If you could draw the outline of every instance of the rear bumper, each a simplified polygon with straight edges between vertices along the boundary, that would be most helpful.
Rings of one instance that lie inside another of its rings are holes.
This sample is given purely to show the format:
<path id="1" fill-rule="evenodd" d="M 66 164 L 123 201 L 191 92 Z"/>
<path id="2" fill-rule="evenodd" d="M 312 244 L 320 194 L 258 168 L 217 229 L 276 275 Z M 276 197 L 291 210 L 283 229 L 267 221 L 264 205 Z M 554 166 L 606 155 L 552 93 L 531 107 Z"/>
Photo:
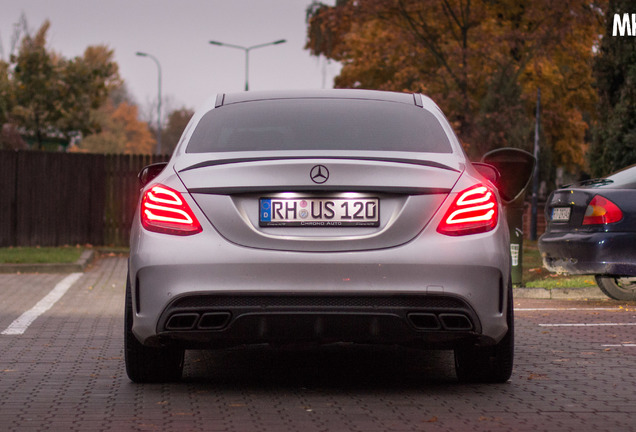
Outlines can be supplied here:
<path id="1" fill-rule="evenodd" d="M 541 236 L 538 244 L 543 260 L 544 265 L 549 271 L 562 273 L 577 274 L 636 276 L 636 233 L 615 233 L 607 232 L 593 233 L 578 232 L 574 233 L 547 233 Z"/>
<path id="2" fill-rule="evenodd" d="M 319 293 L 308 295 L 286 294 L 246 294 L 221 293 L 201 295 L 186 295 L 172 302 L 163 312 L 157 326 L 157 340 L 174 340 L 192 346 L 226 346 L 255 343 L 284 343 L 313 341 L 321 343 L 338 342 L 373 343 L 436 346 L 463 340 L 474 341 L 481 333 L 481 323 L 476 313 L 466 302 L 457 297 L 441 295 L 375 295 Z"/>
<path id="3" fill-rule="evenodd" d="M 266 342 L 281 343 L 301 341 L 378 343 L 444 347 L 466 342 L 488 345 L 498 342 L 507 333 L 506 311 L 510 260 L 506 226 L 489 233 L 455 238 L 431 235 L 400 246 L 381 250 L 325 253 L 273 251 L 242 247 L 212 236 L 192 236 L 187 238 L 144 232 L 132 238 L 130 272 L 134 311 L 133 332 L 142 343 L 149 345 L 176 343 L 186 347 L 214 347 Z"/>

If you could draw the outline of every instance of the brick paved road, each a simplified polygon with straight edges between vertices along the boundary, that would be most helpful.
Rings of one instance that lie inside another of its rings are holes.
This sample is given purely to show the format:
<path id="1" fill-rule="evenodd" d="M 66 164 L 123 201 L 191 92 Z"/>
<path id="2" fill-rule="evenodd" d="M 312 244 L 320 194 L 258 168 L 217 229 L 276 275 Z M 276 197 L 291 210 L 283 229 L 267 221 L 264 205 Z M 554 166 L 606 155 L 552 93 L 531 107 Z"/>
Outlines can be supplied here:
<path id="1" fill-rule="evenodd" d="M 516 301 L 517 340 L 516 365 L 511 382 L 501 385 L 460 385 L 456 381 L 450 352 L 420 352 L 395 348 L 341 347 L 278 349 L 255 347 L 214 352 L 192 351 L 187 354 L 185 376 L 182 383 L 163 385 L 134 385 L 128 381 L 123 366 L 122 329 L 125 259 L 113 257 L 98 261 L 49 309 L 31 323 L 23 334 L 0 334 L 0 430 L 32 431 L 126 431 L 130 430 L 185 431 L 440 431 L 499 431 L 636 431 L 636 325 L 636 306 L 614 302 Z M 37 303 L 66 275 L 0 275 L 0 332 Z"/>

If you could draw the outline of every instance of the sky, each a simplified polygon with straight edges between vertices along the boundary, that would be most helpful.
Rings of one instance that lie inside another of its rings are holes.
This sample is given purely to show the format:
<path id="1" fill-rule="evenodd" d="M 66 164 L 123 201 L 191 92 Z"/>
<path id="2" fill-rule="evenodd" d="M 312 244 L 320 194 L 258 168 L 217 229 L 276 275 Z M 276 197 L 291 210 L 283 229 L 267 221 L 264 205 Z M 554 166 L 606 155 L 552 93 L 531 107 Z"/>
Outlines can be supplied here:
<path id="1" fill-rule="evenodd" d="M 245 54 L 244 50 L 208 44 L 210 40 L 248 47 L 286 38 L 286 43 L 251 50 L 249 54 L 249 90 L 308 89 L 331 88 L 341 66 L 312 56 L 304 48 L 306 40 L 306 9 L 312 0 L 0 0 L 0 43 L 4 60 L 8 59 L 14 27 L 24 12 L 30 29 L 34 34 L 47 18 L 51 23 L 47 39 L 48 48 L 70 58 L 82 55 L 88 45 L 105 45 L 114 50 L 114 57 L 127 88 L 146 115 L 150 116 L 158 96 L 158 69 L 152 58 L 136 56 L 136 52 L 146 52 L 157 58 L 161 67 L 164 117 L 169 111 L 183 107 L 195 109 L 216 93 L 243 91 L 245 86 Z M 333 4 L 336 0 L 322 0 L 327 4 Z"/>

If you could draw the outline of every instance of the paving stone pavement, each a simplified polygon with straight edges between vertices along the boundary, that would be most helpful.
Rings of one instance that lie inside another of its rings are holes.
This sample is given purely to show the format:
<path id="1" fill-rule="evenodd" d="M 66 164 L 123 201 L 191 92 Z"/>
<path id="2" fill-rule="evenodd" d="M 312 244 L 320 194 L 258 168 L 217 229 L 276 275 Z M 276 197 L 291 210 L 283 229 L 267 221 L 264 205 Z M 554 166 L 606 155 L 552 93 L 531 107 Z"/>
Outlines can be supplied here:
<path id="1" fill-rule="evenodd" d="M 518 300 L 516 320 L 517 343 L 515 368 L 510 382 L 500 385 L 464 385 L 456 383 L 451 352 L 440 351 L 424 352 L 392 347 L 383 348 L 342 346 L 314 347 L 248 347 L 219 351 L 188 351 L 183 382 L 169 384 L 137 385 L 127 379 L 123 362 L 123 301 L 127 259 L 112 256 L 95 262 L 54 306 L 34 321 L 23 335 L 0 335 L 0 430 L 13 431 L 381 431 L 636 431 L 636 364 L 635 327 L 544 327 L 543 323 L 601 323 L 605 322 L 636 323 L 636 306 L 607 301 L 597 303 L 613 310 L 545 311 L 545 307 L 567 304 L 556 300 Z M 0 274 L 0 332 L 36 303 L 66 275 Z M 608 340 L 621 346 L 606 348 Z M 579 302 L 576 307 L 590 307 L 590 303 Z"/>

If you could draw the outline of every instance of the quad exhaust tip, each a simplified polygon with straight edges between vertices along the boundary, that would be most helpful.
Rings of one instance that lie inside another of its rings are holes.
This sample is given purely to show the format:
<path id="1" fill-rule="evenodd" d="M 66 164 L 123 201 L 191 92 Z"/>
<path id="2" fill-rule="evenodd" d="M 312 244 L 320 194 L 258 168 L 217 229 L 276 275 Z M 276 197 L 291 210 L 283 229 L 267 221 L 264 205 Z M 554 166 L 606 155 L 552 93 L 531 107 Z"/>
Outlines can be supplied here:
<path id="1" fill-rule="evenodd" d="M 214 330 L 224 328 L 229 322 L 232 315 L 228 312 L 211 312 L 209 313 L 204 313 L 201 318 L 198 324 L 198 329 L 205 330 Z"/>
<path id="2" fill-rule="evenodd" d="M 444 329 L 454 331 L 465 331 L 472 330 L 473 326 L 471 321 L 466 315 L 462 314 L 440 314 L 439 317 L 440 320 Z"/>
<path id="3" fill-rule="evenodd" d="M 194 313 L 181 313 L 173 314 L 168 320 L 165 326 L 166 330 L 219 330 L 225 327 L 229 322 L 232 315 L 228 312 L 210 312 L 202 314 Z"/>
<path id="4" fill-rule="evenodd" d="M 469 331 L 473 329 L 472 323 L 469 317 L 463 314 L 457 313 L 443 313 L 439 314 L 431 313 L 411 313 L 407 315 L 410 322 L 417 330 L 425 330 L 432 331 L 436 330 L 459 331 Z"/>

